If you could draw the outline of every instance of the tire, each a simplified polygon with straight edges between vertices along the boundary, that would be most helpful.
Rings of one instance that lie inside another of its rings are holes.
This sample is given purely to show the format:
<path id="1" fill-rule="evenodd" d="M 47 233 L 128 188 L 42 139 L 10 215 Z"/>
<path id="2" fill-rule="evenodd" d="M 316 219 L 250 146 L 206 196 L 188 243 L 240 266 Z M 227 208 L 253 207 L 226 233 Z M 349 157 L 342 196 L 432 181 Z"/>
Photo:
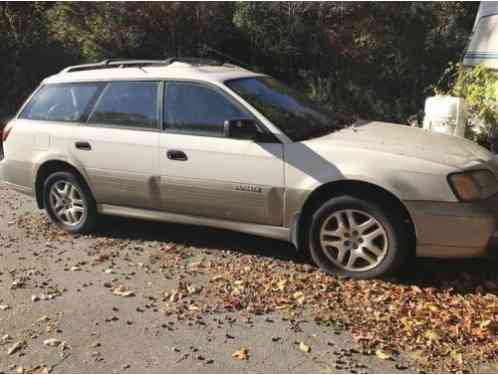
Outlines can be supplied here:
<path id="1" fill-rule="evenodd" d="M 70 172 L 55 172 L 47 177 L 43 185 L 43 200 L 44 206 L 51 221 L 64 230 L 71 233 L 87 233 L 93 229 L 97 220 L 97 212 L 96 203 L 94 198 L 86 184 L 77 176 Z"/>
<path id="2" fill-rule="evenodd" d="M 325 272 L 329 274 L 362 279 L 375 278 L 392 274 L 399 270 L 409 253 L 409 233 L 401 214 L 395 210 L 386 208 L 376 203 L 371 202 L 352 196 L 344 195 L 327 200 L 312 216 L 308 239 L 310 254 L 315 263 Z"/>

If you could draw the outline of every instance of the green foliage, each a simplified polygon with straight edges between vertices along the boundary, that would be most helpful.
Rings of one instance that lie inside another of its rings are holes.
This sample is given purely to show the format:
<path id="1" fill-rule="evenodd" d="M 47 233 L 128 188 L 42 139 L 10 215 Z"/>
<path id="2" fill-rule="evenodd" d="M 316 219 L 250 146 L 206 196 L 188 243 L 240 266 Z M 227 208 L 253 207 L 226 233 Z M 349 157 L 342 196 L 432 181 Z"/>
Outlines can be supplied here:
<path id="1" fill-rule="evenodd" d="M 12 113 L 41 79 L 72 63 L 95 61 L 105 58 L 164 58 L 170 56 L 209 56 L 207 45 L 245 62 L 257 69 L 289 83 L 317 98 L 331 108 L 344 114 L 402 122 L 422 108 L 430 83 L 435 82 L 448 62 L 462 54 L 472 27 L 478 4 L 459 2 L 429 3 L 363 2 L 224 2 L 220 3 L 162 2 L 134 2 L 54 3 L 48 4 L 31 3 L 19 5 L 4 1 L 0 6 L 0 50 L 2 58 L 0 87 L 5 94 L 0 100 L 0 112 Z"/>
<path id="2" fill-rule="evenodd" d="M 463 98 L 466 104 L 469 116 L 468 121 L 470 135 L 473 139 L 486 146 L 494 149 L 495 140 L 498 135 L 498 74 L 494 71 L 482 65 L 478 65 L 474 67 L 466 67 L 459 63 L 457 64 L 450 63 L 434 90 L 438 94 L 444 94 Z"/>
<path id="3" fill-rule="evenodd" d="M 44 15 L 49 7 L 41 3 L 15 4 L 5 2 L 0 5 L 0 54 L 1 58 L 0 71 L 0 89 L 2 93 L 0 97 L 0 118 L 12 114 L 18 107 L 29 91 L 33 90 L 43 77 L 55 73 L 58 62 L 62 65 L 67 64 L 70 60 L 56 44 L 52 42 L 47 33 L 44 21 Z"/>
<path id="4" fill-rule="evenodd" d="M 77 55 L 81 61 L 93 61 L 111 57 L 126 58 L 138 57 L 163 58 L 174 55 L 198 55 L 202 44 L 209 44 L 216 47 L 232 37 L 233 26 L 232 21 L 233 5 L 229 3 L 216 4 L 202 3 L 140 3 L 101 2 L 97 3 L 59 3 L 47 12 L 47 16 L 49 29 L 53 38 L 69 48 L 72 54 Z"/>
<path id="5" fill-rule="evenodd" d="M 441 3 L 326 2 L 316 3 L 244 3 L 236 3 L 234 18 L 235 25 L 247 39 L 251 50 L 250 61 L 265 71 L 305 88 L 310 94 L 321 99 L 331 107 L 359 116 L 403 122 L 422 107 L 429 85 L 437 79 L 448 62 L 461 54 L 467 43 L 477 9 L 476 4 L 455 2 Z"/>
<path id="6" fill-rule="evenodd" d="M 70 52 L 86 61 L 101 60 L 108 57 L 110 53 L 124 56 L 138 47 L 141 35 L 133 24 L 132 14 L 121 3 L 89 3 L 84 5 L 77 3 L 61 3 L 51 8 L 47 13 L 48 27 L 52 37 L 67 47 Z"/>

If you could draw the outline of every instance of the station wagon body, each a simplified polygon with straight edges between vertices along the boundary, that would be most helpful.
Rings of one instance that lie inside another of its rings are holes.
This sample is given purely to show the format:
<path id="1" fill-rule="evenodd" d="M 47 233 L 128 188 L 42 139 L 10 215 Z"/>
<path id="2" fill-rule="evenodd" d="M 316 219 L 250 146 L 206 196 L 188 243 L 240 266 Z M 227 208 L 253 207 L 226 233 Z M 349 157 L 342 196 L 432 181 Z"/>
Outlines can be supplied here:
<path id="1" fill-rule="evenodd" d="M 270 77 L 229 64 L 177 60 L 166 61 L 106 61 L 98 64 L 70 67 L 44 80 L 3 131 L 5 157 L 0 163 L 0 179 L 11 188 L 35 197 L 40 208 L 44 208 L 55 223 L 70 232 L 88 231 L 94 226 L 100 214 L 209 226 L 249 233 L 290 242 L 300 249 L 309 252 L 315 262 L 327 272 L 354 277 L 375 277 L 399 270 L 411 255 L 434 257 L 471 257 L 485 255 L 492 246 L 497 228 L 498 196 L 498 165 L 494 155 L 471 141 L 396 124 L 364 121 L 353 124 L 339 124 L 333 113 Z"/>

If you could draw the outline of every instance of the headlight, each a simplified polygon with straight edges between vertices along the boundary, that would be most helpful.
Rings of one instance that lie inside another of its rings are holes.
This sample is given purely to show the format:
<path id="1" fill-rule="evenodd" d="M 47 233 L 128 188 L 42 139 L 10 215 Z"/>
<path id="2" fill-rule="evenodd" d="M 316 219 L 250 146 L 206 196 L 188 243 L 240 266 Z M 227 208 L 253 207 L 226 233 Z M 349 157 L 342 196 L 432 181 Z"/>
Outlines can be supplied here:
<path id="1" fill-rule="evenodd" d="M 453 191 L 459 200 L 464 201 L 473 201 L 485 199 L 496 193 L 498 190 L 498 182 L 494 175 L 489 170 L 476 170 L 474 171 L 469 171 L 453 173 L 448 176 L 448 181 Z"/>

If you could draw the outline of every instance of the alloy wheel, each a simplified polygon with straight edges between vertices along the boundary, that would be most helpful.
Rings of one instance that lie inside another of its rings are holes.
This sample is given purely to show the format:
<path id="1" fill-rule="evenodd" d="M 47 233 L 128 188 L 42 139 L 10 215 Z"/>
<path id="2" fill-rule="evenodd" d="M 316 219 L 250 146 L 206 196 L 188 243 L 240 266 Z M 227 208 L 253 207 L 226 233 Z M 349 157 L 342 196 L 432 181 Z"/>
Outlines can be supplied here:
<path id="1" fill-rule="evenodd" d="M 64 180 L 65 181 L 58 181 L 51 186 L 49 195 L 51 210 L 52 208 L 53 213 L 62 224 L 69 226 L 76 226 L 86 219 L 87 211 L 86 201 L 83 199 L 83 195 L 79 187 L 72 183 Z"/>
<path id="2" fill-rule="evenodd" d="M 323 224 L 320 231 L 320 244 L 324 253 L 331 262 L 343 270 L 356 272 L 369 270 L 379 265 L 386 256 L 388 248 L 388 238 L 385 230 L 379 221 L 366 212 L 358 210 L 348 209 L 343 209 L 335 212 L 326 219 Z"/>

